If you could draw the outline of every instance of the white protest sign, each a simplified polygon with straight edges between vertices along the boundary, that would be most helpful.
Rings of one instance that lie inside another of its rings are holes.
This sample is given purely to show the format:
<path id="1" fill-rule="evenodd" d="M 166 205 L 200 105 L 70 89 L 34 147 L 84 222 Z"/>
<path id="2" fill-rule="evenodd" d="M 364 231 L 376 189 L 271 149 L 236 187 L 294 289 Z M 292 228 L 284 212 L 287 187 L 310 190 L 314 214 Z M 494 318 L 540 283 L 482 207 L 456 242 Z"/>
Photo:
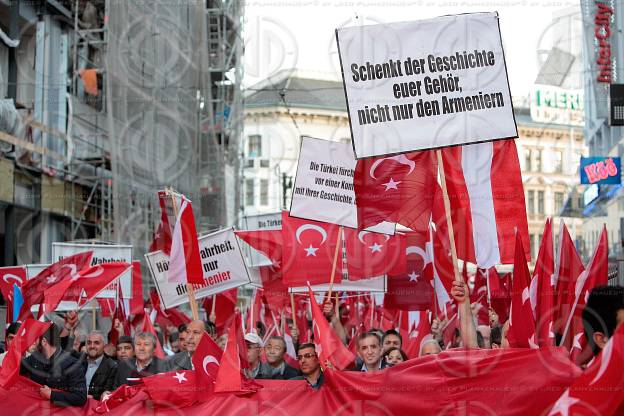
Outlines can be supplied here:
<path id="1" fill-rule="evenodd" d="M 518 136 L 511 100 L 497 13 L 471 13 L 418 21 L 342 28 L 336 30 L 336 34 L 355 153 L 359 158 L 435 148 Z"/>
<path id="2" fill-rule="evenodd" d="M 277 213 L 261 214 L 244 216 L 242 223 L 242 230 L 249 231 L 272 230 L 281 230 L 282 226 L 282 212 Z M 267 266 L 272 265 L 272 262 L 264 255 L 243 241 L 244 254 L 248 266 L 252 267 Z M 256 279 L 259 275 L 258 273 L 252 273 L 250 269 L 251 284 L 262 288 L 261 281 Z"/>
<path id="3" fill-rule="evenodd" d="M 303 136 L 296 176 L 293 189 L 290 212 L 290 216 L 336 224 L 352 228 L 357 228 L 357 215 L 353 179 L 356 166 L 356 162 L 351 145 L 347 143 L 336 142 Z M 395 223 L 383 222 L 366 230 L 392 235 L 394 234 Z"/>
<path id="4" fill-rule="evenodd" d="M 201 260 L 205 283 L 201 285 L 194 285 L 196 299 L 198 299 L 249 283 L 250 279 L 234 232 L 232 228 L 223 230 L 198 238 Z M 169 258 L 161 251 L 156 251 L 145 255 L 156 288 L 164 308 L 168 309 L 179 305 L 188 302 L 187 288 L 185 284 L 167 282 L 167 277 Z"/>
<path id="5" fill-rule="evenodd" d="M 54 242 L 52 246 L 52 261 L 56 262 L 66 257 L 79 253 L 87 251 L 93 251 L 91 266 L 105 263 L 118 262 L 124 262 L 132 264 L 132 245 L 113 245 L 101 244 L 79 243 L 64 243 Z M 127 299 L 132 298 L 132 267 L 129 270 L 123 273 L 118 281 L 121 286 L 122 298 Z M 96 298 L 109 298 L 113 299 L 117 297 L 117 282 L 110 285 L 98 294 Z"/>
<path id="6" fill-rule="evenodd" d="M 333 292 L 340 292 L 347 291 L 352 292 L 375 292 L 384 293 L 387 291 L 386 284 L 386 276 L 375 277 L 375 278 L 353 281 L 344 279 L 340 282 L 333 285 Z M 330 284 L 322 284 L 320 285 L 315 285 L 311 286 L 313 292 L 328 292 Z M 302 286 L 300 287 L 289 287 L 289 292 L 294 293 L 300 293 L 309 291 L 307 286 Z"/>

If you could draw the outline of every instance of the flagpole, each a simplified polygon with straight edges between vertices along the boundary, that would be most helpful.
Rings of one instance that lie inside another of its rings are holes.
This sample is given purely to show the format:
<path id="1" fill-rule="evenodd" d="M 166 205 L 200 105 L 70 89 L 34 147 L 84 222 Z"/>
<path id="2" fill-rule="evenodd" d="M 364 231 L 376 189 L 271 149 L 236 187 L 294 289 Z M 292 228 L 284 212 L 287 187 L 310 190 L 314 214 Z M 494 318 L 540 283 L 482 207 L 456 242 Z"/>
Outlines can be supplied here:
<path id="1" fill-rule="evenodd" d="M 333 260 L 330 280 L 329 287 L 328 296 L 328 300 L 331 301 L 334 281 L 335 275 L 336 266 L 339 252 L 343 251 L 342 250 L 342 236 L 343 228 L 344 227 L 340 226 L 336 243 L 336 247 Z"/>
<path id="2" fill-rule="evenodd" d="M 295 309 L 295 305 L 294 294 L 291 292 L 290 294 L 291 308 L 293 324 L 295 328 L 297 328 L 296 313 Z"/>
<path id="3" fill-rule="evenodd" d="M 488 307 L 491 308 L 491 298 L 490 279 L 490 269 L 488 268 L 487 270 L 486 279 L 487 295 Z M 479 272 L 477 267 L 477 273 Z"/>
<path id="4" fill-rule="evenodd" d="M 216 320 L 216 294 L 214 294 L 212 299 L 211 316 L 214 315 L 215 317 L 215 322 Z"/>
<path id="5" fill-rule="evenodd" d="M 192 284 L 187 281 L 186 285 L 187 289 L 187 293 L 192 314 L 194 320 L 198 320 L 199 318 L 198 310 L 198 306 L 196 301 L 194 289 Z M 177 220 L 178 214 L 178 210 L 173 193 L 171 188 L 166 188 L 166 193 L 170 196 L 174 213 L 174 216 Z"/>
<path id="6" fill-rule="evenodd" d="M 437 149 L 436 152 L 438 163 L 438 168 L 441 181 L 446 219 L 452 258 L 455 281 L 460 282 L 463 280 L 459 272 L 457 262 L 457 254 L 455 244 L 454 233 L 451 216 L 450 202 L 446 182 L 441 150 Z"/>
<path id="7" fill-rule="evenodd" d="M 254 315 L 255 301 L 257 294 L 257 290 L 255 287 L 254 290 L 253 295 L 251 299 L 250 318 L 250 320 L 249 327 L 250 325 L 249 332 L 252 333 L 256 333 L 256 325 L 254 321 Z"/>

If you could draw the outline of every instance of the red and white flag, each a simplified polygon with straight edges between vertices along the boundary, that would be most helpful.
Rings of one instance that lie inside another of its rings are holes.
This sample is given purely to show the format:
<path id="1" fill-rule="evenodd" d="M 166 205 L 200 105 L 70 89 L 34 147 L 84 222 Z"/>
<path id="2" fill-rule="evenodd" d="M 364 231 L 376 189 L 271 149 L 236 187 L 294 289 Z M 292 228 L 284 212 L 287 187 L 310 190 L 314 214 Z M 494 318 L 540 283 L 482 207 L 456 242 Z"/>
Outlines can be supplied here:
<path id="1" fill-rule="evenodd" d="M 519 235 L 516 235 L 516 261 L 514 264 L 513 277 L 512 296 L 509 323 L 509 328 L 507 336 L 511 347 L 526 348 L 530 347 L 534 349 L 538 347 L 535 340 L 535 321 L 530 301 L 529 284 L 530 275 L 525 257 L 522 241 Z"/>
<path id="2" fill-rule="evenodd" d="M 311 285 L 329 283 L 332 272 L 332 266 L 336 251 L 340 229 L 338 225 L 309 220 L 303 220 L 289 216 L 285 211 L 282 216 L 282 229 L 283 247 L 282 256 L 283 260 L 282 267 L 282 274 L 284 283 L 289 286 L 305 286 L 308 281 Z M 342 250 L 340 245 L 335 268 L 335 281 L 340 281 L 342 277 Z"/>
<path id="3" fill-rule="evenodd" d="M 410 359 L 418 358 L 420 351 L 420 346 L 423 338 L 431 333 L 430 311 L 409 312 L 408 318 L 411 322 L 410 329 L 408 336 L 403 338 L 405 340 L 403 349 Z"/>
<path id="4" fill-rule="evenodd" d="M 12 322 L 13 318 L 13 302 L 14 284 L 21 288 L 23 284 L 27 281 L 26 268 L 22 265 L 17 267 L 4 267 L 0 268 L 0 292 L 1 292 L 6 304 L 6 323 Z"/>
<path id="5" fill-rule="evenodd" d="M 144 313 L 144 302 L 142 286 L 143 287 L 141 268 L 141 261 L 132 261 L 132 297 L 129 303 L 129 314 L 138 315 Z"/>
<path id="6" fill-rule="evenodd" d="M 368 231 L 343 228 L 346 251 L 347 271 L 350 280 L 357 280 L 391 274 L 399 274 L 406 272 L 405 256 L 406 240 L 404 236 L 400 234 L 396 234 L 392 236 Z"/>
<path id="7" fill-rule="evenodd" d="M 282 248 L 283 242 L 281 230 L 258 230 L 254 231 L 235 231 L 235 233 L 239 238 L 252 247 L 266 256 L 272 263 L 271 268 L 276 271 L 281 269 L 282 259 Z"/>
<path id="8" fill-rule="evenodd" d="M 151 320 L 149 314 L 145 314 L 144 317 L 141 332 L 146 332 L 150 333 L 155 337 L 156 341 L 156 347 L 154 351 L 154 355 L 158 358 L 165 359 L 166 356 L 163 349 L 155 330 Z"/>
<path id="9" fill-rule="evenodd" d="M 23 355 L 27 350 L 48 328 L 52 324 L 49 322 L 43 322 L 28 318 L 22 323 L 16 336 L 11 343 L 0 370 L 0 386 L 7 388 L 14 382 L 19 374 L 21 360 Z"/>
<path id="10" fill-rule="evenodd" d="M 423 231 L 427 229 L 433 202 L 433 191 L 437 177 L 437 163 L 434 151 L 408 152 L 397 156 L 360 159 L 357 162 L 354 177 L 358 222 L 358 228 L 365 229 L 385 221 L 390 222 L 398 222 L 414 230 Z"/>
<path id="11" fill-rule="evenodd" d="M 333 329 L 329 325 L 318 304 L 310 287 L 309 288 L 309 295 L 311 304 L 315 349 L 320 361 L 322 367 L 327 369 L 327 362 L 331 363 L 335 369 L 341 370 L 345 369 L 354 363 L 355 357 L 343 343 Z"/>
<path id="12" fill-rule="evenodd" d="M 547 218 L 530 286 L 530 297 L 532 307 L 536 321 L 536 338 L 539 346 L 554 345 L 555 341 L 553 329 L 553 323 L 555 303 L 554 302 L 555 286 L 556 282 L 555 277 L 554 250 L 552 234 L 552 222 Z"/>
<path id="13" fill-rule="evenodd" d="M 19 320 L 23 320 L 32 315 L 30 310 L 33 305 L 40 304 L 40 313 L 42 310 L 46 291 L 58 283 L 67 279 L 71 279 L 80 271 L 90 266 L 93 253 L 91 250 L 66 257 L 57 262 L 52 264 L 44 269 L 33 278 L 24 283 L 22 287 L 22 294 L 24 302 L 20 312 Z"/>
<path id="14" fill-rule="evenodd" d="M 517 228 L 525 248 L 525 259 L 530 262 L 529 240 L 524 191 L 515 141 L 510 139 L 442 149 L 447 188 L 451 206 L 456 242 L 468 241 L 472 244 L 458 244 L 458 257 L 484 268 L 488 268 L 498 264 L 510 264 L 514 262 L 514 243 Z M 466 247 L 466 253 L 461 252 L 460 247 Z M 458 214 L 462 216 L 464 220 L 457 218 Z"/>
<path id="15" fill-rule="evenodd" d="M 168 273 L 168 282 L 198 284 L 203 284 L 204 280 L 195 223 L 194 215 L 191 203 L 186 197 L 181 196 L 181 202 L 172 235 L 172 239 Z"/>
<path id="16" fill-rule="evenodd" d="M 219 347 L 205 331 L 192 357 L 193 366 L 195 371 L 196 379 L 198 387 L 205 387 L 204 391 L 198 388 L 198 398 L 203 399 L 209 399 L 213 390 L 223 352 Z"/>

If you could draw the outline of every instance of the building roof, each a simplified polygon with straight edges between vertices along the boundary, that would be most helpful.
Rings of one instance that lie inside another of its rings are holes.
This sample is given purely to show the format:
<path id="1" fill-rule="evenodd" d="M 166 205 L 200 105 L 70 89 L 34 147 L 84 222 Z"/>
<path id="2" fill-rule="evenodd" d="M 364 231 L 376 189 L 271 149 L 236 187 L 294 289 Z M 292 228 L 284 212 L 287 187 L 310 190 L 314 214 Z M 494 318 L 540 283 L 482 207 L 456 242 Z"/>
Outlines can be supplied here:
<path id="1" fill-rule="evenodd" d="M 245 108 L 275 107 L 286 106 L 297 108 L 319 109 L 346 112 L 346 106 L 345 95 L 342 82 L 337 80 L 315 78 L 314 76 L 305 74 L 295 70 L 284 70 L 247 89 L 247 94 L 245 100 Z"/>

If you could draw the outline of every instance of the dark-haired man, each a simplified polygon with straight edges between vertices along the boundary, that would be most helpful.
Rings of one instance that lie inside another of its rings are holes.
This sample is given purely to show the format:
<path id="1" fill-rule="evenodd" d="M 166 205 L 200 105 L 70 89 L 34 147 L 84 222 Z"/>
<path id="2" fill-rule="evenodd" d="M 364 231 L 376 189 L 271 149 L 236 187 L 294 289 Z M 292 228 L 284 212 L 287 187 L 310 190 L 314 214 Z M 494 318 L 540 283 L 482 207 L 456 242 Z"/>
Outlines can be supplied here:
<path id="1" fill-rule="evenodd" d="M 382 357 L 383 354 L 381 344 L 381 337 L 376 333 L 371 331 L 361 334 L 358 338 L 358 354 L 364 362 L 360 367 L 355 369 L 356 371 L 369 372 L 375 372 L 384 369 L 386 365 Z"/>
<path id="2" fill-rule="evenodd" d="M 134 348 L 133 341 L 132 337 L 128 336 L 120 336 L 117 342 L 116 348 L 117 350 L 117 358 L 120 362 L 120 360 L 128 360 L 134 358 Z"/>
<path id="3" fill-rule="evenodd" d="M 396 348 L 401 349 L 402 347 L 402 337 L 397 331 L 393 329 L 389 329 L 383 334 L 382 340 L 383 354 L 385 354 L 388 350 L 392 348 Z"/>
<path id="4" fill-rule="evenodd" d="M 68 352 L 61 349 L 60 344 L 59 330 L 53 322 L 46 332 L 36 341 L 37 347 L 36 352 L 21 361 L 20 374 L 42 385 L 39 392 L 42 397 L 59 406 L 83 406 L 87 399 L 87 389 L 85 377 L 85 369 L 82 363 L 75 358 Z"/>
<path id="5" fill-rule="evenodd" d="M 320 362 L 315 350 L 315 345 L 311 343 L 300 344 L 297 350 L 297 357 L 302 375 L 291 378 L 291 380 L 306 380 L 313 390 L 318 390 L 324 382 L 324 376 L 320 366 Z"/>
<path id="6" fill-rule="evenodd" d="M 4 359 L 7 354 L 9 348 L 12 341 L 16 337 L 17 332 L 21 325 L 21 322 L 13 322 L 6 327 L 5 334 L 6 351 L 0 354 L 0 367 L 2 364 Z"/>
<path id="7" fill-rule="evenodd" d="M 599 286 L 592 289 L 590 293 L 585 307 L 582 313 L 583 324 L 586 338 L 594 353 L 596 355 L 605 347 L 609 339 L 613 334 L 618 326 L 624 322 L 624 287 L 620 286 Z"/>

